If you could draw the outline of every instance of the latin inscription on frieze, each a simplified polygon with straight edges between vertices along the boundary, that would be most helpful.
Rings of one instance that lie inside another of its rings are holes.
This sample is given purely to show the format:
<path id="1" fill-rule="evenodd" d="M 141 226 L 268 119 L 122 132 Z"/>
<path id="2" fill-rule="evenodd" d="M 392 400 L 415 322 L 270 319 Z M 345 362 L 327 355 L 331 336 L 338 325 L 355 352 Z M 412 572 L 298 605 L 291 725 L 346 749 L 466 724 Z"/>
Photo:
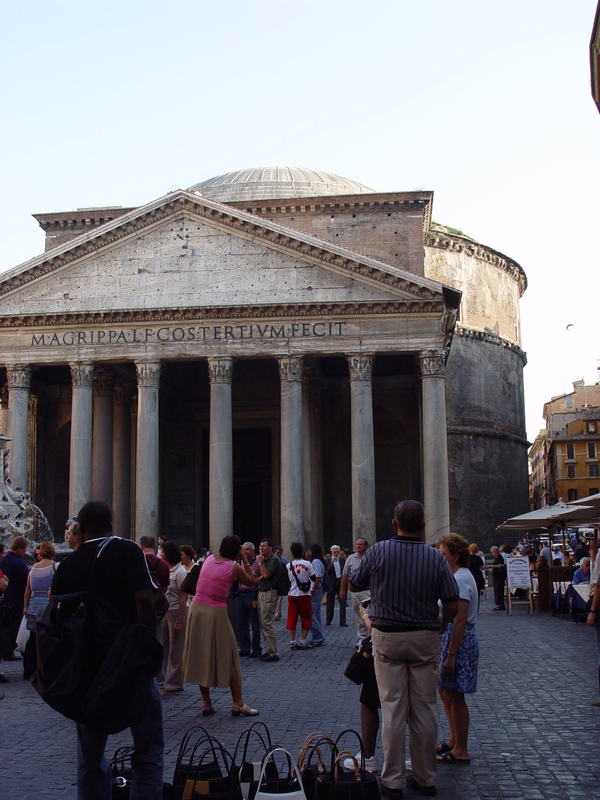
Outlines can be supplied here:
<path id="1" fill-rule="evenodd" d="M 303 338 L 331 338 L 344 336 L 346 322 L 297 322 L 299 323 L 226 325 L 192 326 L 165 326 L 156 328 L 104 329 L 70 329 L 58 332 L 32 333 L 31 347 L 57 347 L 148 344 L 182 342 L 204 342 L 254 340 L 252 341 Z"/>

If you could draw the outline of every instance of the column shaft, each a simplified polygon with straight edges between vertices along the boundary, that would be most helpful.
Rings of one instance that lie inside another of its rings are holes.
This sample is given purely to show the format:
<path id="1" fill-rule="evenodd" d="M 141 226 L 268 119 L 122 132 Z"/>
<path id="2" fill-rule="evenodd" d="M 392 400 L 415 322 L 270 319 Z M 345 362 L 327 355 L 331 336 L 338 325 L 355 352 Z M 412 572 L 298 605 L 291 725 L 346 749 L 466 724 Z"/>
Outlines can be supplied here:
<path id="1" fill-rule="evenodd" d="M 93 434 L 92 457 L 92 500 L 102 500 L 112 507 L 113 503 L 113 392 L 114 380 L 111 374 L 104 373 L 94 375 L 93 388 Z"/>
<path id="2" fill-rule="evenodd" d="M 159 532 L 159 399 L 160 361 L 136 362 L 138 385 L 137 451 L 136 456 L 136 498 L 135 537 L 138 542 L 142 535 L 150 535 L 157 539 Z"/>
<path id="3" fill-rule="evenodd" d="M 131 533 L 131 387 L 121 384 L 117 384 L 114 391 L 113 424 L 113 529 L 115 534 L 125 538 L 130 538 Z"/>
<path id="4" fill-rule="evenodd" d="M 92 414 L 93 369 L 93 364 L 80 362 L 71 364 L 72 389 L 71 436 L 69 484 L 69 516 L 76 516 L 82 506 L 91 499 L 92 479 Z"/>
<path id="5" fill-rule="evenodd" d="M 422 422 L 424 502 L 426 522 L 425 536 L 427 542 L 432 542 L 449 532 L 449 509 L 448 462 L 446 420 L 444 362 L 443 354 L 436 351 L 431 351 L 420 355 L 422 382 Z"/>
<path id="6" fill-rule="evenodd" d="M 14 488 L 21 487 L 26 492 L 29 488 L 27 484 L 28 428 L 29 402 L 29 393 L 32 371 L 31 367 L 24 365 L 8 365 L 7 373 L 9 397 L 8 404 L 8 434 L 12 441 L 9 444 L 9 467 L 11 484 Z"/>
<path id="7" fill-rule="evenodd" d="M 303 357 L 294 356 L 279 359 L 281 386 L 281 541 L 285 555 L 289 558 L 289 548 L 292 542 L 297 541 L 303 544 L 305 539 L 304 522 L 303 463 L 303 446 L 302 419 L 303 415 L 302 396 L 302 383 Z"/>
<path id="8" fill-rule="evenodd" d="M 209 544 L 211 552 L 218 552 L 222 537 L 233 534 L 233 465 L 232 442 L 232 360 L 229 356 L 208 359 L 210 386 L 210 440 L 209 463 Z"/>
<path id="9" fill-rule="evenodd" d="M 373 356 L 369 354 L 356 354 L 348 356 L 351 394 L 351 453 L 352 475 L 352 522 L 354 542 L 360 537 L 365 537 L 371 544 L 376 538 L 375 465 L 374 458 L 373 408 L 372 403 L 372 370 Z"/>

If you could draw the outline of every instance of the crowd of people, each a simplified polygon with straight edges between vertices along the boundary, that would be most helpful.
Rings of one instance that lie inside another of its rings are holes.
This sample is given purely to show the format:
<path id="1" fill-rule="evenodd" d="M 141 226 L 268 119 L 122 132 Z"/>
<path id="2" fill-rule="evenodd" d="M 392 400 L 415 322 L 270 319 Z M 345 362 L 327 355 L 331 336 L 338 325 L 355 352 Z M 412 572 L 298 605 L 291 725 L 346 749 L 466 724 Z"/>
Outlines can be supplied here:
<path id="1" fill-rule="evenodd" d="M 103 589 L 123 620 L 133 613 L 156 634 L 163 647 L 163 670 L 147 687 L 148 720 L 132 729 L 138 760 L 138 785 L 155 780 L 162 763 L 159 697 L 184 691 L 184 681 L 200 687 L 203 717 L 216 714 L 211 698 L 211 688 L 229 688 L 232 716 L 256 716 L 260 711 L 247 703 L 242 695 L 242 658 L 256 658 L 271 664 L 280 660 L 275 623 L 282 613 L 281 598 L 287 595 L 287 627 L 290 651 L 307 650 L 326 644 L 321 615 L 325 605 L 325 628 L 334 622 L 337 602 L 339 626 L 346 627 L 346 606 L 353 612 L 358 652 L 370 657 L 360 696 L 363 751 L 355 756 L 368 770 L 380 772 L 375 753 L 380 711 L 384 760 L 380 779 L 385 800 L 398 800 L 404 781 L 423 796 L 434 795 L 437 764 L 469 763 L 469 713 L 465 696 L 476 692 L 479 655 L 476 621 L 487 568 L 477 545 L 456 534 L 447 534 L 432 546 L 423 542 L 424 508 L 415 501 L 404 501 L 395 508 L 393 538 L 371 544 L 359 536 L 352 554 L 333 544 L 327 557 L 317 542 L 306 548 L 299 542 L 291 543 L 289 561 L 271 540 L 263 537 L 258 547 L 235 536 L 224 536 L 217 553 L 197 552 L 190 546 L 142 535 L 138 545 L 126 541 L 118 568 L 113 554 L 104 565 L 111 586 Z M 0 586 L 4 603 L 14 609 L 15 640 L 24 626 L 29 634 L 23 656 L 23 675 L 28 678 L 36 668 L 36 624 L 52 593 L 72 591 L 83 585 L 101 541 L 110 535 L 110 508 L 94 500 L 81 510 L 77 522 L 69 526 L 65 539 L 74 554 L 57 566 L 53 543 L 43 543 L 30 570 L 24 560 L 28 540 L 16 536 L 1 563 Z M 103 752 L 106 736 L 78 722 L 78 782 L 106 783 L 107 767 Z M 491 570 L 497 609 L 504 607 L 507 548 L 493 548 Z M 441 699 L 450 731 L 447 741 L 437 742 L 436 692 Z M 580 564 L 572 583 L 584 583 L 593 575 L 588 554 L 580 548 Z M 594 625 L 600 598 L 596 577 L 588 623 Z M 409 725 L 410 761 L 405 761 L 405 725 Z M 540 568 L 546 555 L 524 552 Z M 157 586 L 165 597 L 161 612 L 156 597 Z"/>

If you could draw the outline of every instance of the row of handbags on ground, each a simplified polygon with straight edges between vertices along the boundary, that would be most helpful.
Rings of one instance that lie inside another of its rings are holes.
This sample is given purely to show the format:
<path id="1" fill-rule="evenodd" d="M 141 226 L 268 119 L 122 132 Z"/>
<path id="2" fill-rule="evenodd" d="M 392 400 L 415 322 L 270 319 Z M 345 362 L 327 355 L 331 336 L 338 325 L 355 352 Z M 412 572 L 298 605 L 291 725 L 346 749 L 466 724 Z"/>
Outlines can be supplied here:
<path id="1" fill-rule="evenodd" d="M 381 800 L 379 786 L 375 774 L 365 771 L 362 740 L 355 731 L 345 730 L 334 740 L 325 733 L 315 732 L 307 736 L 296 762 L 285 748 L 273 744 L 267 725 L 257 721 L 240 736 L 233 754 L 229 753 L 217 739 L 200 726 L 192 726 L 185 734 L 181 743 L 173 777 L 173 783 L 164 785 L 163 800 Z M 126 800 L 129 796 L 132 748 L 119 748 L 110 764 L 113 778 L 113 800 Z M 353 753 L 341 746 L 341 742 L 350 737 L 359 741 L 362 768 Z M 347 759 L 352 761 L 353 769 L 345 772 L 342 768 L 342 762 Z"/>

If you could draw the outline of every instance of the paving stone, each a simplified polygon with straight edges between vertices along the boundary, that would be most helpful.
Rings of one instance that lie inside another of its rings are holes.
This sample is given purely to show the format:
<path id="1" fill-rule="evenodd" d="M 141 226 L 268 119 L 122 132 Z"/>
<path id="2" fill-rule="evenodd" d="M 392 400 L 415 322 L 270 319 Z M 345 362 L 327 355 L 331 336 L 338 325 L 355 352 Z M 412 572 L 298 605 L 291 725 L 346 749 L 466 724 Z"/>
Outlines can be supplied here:
<path id="1" fill-rule="evenodd" d="M 470 765 L 439 765 L 437 785 L 440 800 L 598 800 L 600 796 L 600 764 L 595 747 L 582 745 L 582 731 L 592 731 L 600 719 L 589 704 L 597 689 L 596 650 L 593 629 L 542 615 L 527 615 L 524 608 L 516 608 L 512 617 L 492 613 L 493 600 L 483 601 L 478 625 L 481 653 L 477 693 L 467 699 L 471 716 Z M 260 720 L 268 725 L 274 742 L 280 742 L 296 756 L 307 733 L 322 729 L 335 736 L 348 727 L 360 730 L 359 689 L 342 676 L 355 644 L 353 627 L 341 628 L 336 624 L 325 628 L 327 646 L 304 652 L 289 652 L 284 618 L 277 625 L 281 661 L 270 665 L 243 657 L 242 662 L 244 700 L 261 710 Z M 11 678 L 3 688 L 7 697 L 0 702 L 0 749 L 2 800 L 75 800 L 75 726 L 44 705 L 28 682 L 22 680 L 20 662 L 3 662 L 1 670 Z M 184 692 L 164 700 L 166 778 L 171 778 L 183 732 L 192 724 L 202 724 L 232 751 L 240 733 L 254 720 L 230 717 L 231 699 L 228 690 L 214 690 L 215 717 L 201 718 L 201 700 L 197 688 L 187 684 Z M 132 741 L 128 731 L 109 738 L 107 754 Z M 449 729 L 439 700 L 440 740 L 447 739 Z M 565 683 L 566 669 L 576 670 L 576 678 Z"/>

